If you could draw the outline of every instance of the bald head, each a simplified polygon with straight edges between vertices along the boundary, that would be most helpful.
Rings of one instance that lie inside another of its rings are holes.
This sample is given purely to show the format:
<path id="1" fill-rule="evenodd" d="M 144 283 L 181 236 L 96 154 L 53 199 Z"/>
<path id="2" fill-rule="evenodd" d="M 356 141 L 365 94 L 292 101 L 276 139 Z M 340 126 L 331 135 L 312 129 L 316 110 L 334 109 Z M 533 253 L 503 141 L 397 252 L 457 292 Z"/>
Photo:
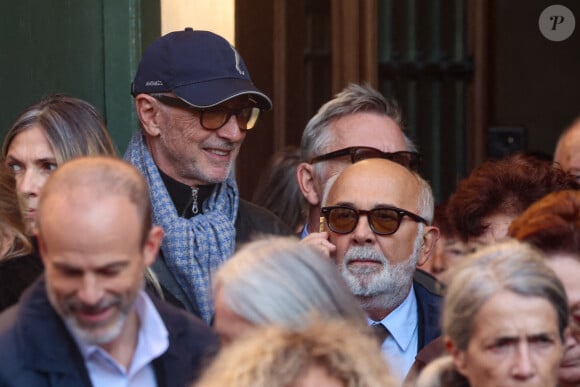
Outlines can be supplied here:
<path id="1" fill-rule="evenodd" d="M 144 179 L 134 167 L 120 159 L 102 158 L 79 158 L 65 163 L 50 176 L 41 193 L 36 234 L 38 238 L 40 254 L 45 267 L 45 285 L 49 302 L 76 339 L 89 345 L 99 345 L 118 361 L 119 350 L 131 345 L 133 338 L 138 336 L 140 322 L 135 306 L 136 300 L 144 285 L 144 271 L 153 263 L 158 252 L 163 234 L 162 228 L 151 226 L 149 197 Z"/>
<path id="2" fill-rule="evenodd" d="M 348 196 L 369 196 L 369 189 L 383 190 L 387 188 L 393 200 L 397 201 L 406 208 L 411 209 L 430 222 L 432 222 L 434 202 L 431 189 L 428 183 L 417 174 L 400 165 L 389 160 L 376 158 L 364 160 L 351 165 L 338 175 L 331 178 L 326 185 L 323 205 L 325 206 L 331 203 L 336 204 L 336 200 L 342 201 Z"/>
<path id="3" fill-rule="evenodd" d="M 151 205 L 146 182 L 140 172 L 130 164 L 121 159 L 110 157 L 82 157 L 66 162 L 53 173 L 47 181 L 42 190 L 40 197 L 38 211 L 38 227 L 41 228 L 43 212 L 47 212 L 53 202 L 57 200 L 63 204 L 69 212 L 85 211 L 93 205 L 107 197 L 116 196 L 125 197 L 130 203 L 134 204 L 143 225 L 143 239 L 151 227 Z"/>
<path id="4" fill-rule="evenodd" d="M 574 121 L 574 122 L 560 137 L 554 155 L 554 160 L 560 164 L 564 170 L 569 172 L 576 176 L 580 180 L 580 117 Z"/>

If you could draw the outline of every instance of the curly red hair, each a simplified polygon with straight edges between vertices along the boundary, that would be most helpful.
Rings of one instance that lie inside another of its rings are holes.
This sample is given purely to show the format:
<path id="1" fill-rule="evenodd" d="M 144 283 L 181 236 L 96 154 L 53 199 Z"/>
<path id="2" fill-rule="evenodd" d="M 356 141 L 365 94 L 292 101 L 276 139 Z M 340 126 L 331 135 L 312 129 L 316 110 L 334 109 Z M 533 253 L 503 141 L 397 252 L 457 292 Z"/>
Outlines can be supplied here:
<path id="1" fill-rule="evenodd" d="M 486 161 L 472 171 L 471 175 L 459 183 L 457 189 L 450 197 L 447 212 L 449 219 L 460 238 L 464 241 L 481 236 L 489 225 L 485 222 L 491 215 L 502 214 L 517 216 L 533 203 L 549 193 L 569 189 L 579 189 L 580 185 L 572 175 L 562 170 L 557 164 L 529 155 L 518 153 L 496 161 Z"/>
<path id="2" fill-rule="evenodd" d="M 512 237 L 529 243 L 546 253 L 566 253 L 575 255 L 580 253 L 580 191 L 567 190 L 549 194 L 532 205 L 517 218 L 510 226 L 507 234 Z"/>

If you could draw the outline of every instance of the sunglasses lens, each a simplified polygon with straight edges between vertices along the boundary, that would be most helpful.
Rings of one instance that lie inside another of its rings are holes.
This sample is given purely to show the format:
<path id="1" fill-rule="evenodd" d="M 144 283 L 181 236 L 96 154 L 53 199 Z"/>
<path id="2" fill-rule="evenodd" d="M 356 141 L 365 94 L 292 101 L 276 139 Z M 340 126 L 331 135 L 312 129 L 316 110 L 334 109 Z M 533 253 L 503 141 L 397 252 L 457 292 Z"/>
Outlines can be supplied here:
<path id="1" fill-rule="evenodd" d="M 203 127 L 207 129 L 218 129 L 225 125 L 232 115 L 235 114 L 240 129 L 245 130 L 252 129 L 256 123 L 260 113 L 260 109 L 253 107 L 249 107 L 235 111 L 222 109 L 216 108 L 218 109 L 207 110 L 203 111 L 202 122 Z"/>
<path id="2" fill-rule="evenodd" d="M 420 154 L 413 152 L 406 152 L 404 151 L 392 153 L 387 153 L 371 148 L 357 148 L 353 154 L 352 159 L 355 163 L 362 160 L 373 158 L 385 158 L 404 166 L 409 169 L 416 171 L 418 169 L 420 161 Z"/>
<path id="3" fill-rule="evenodd" d="M 207 129 L 217 129 L 223 126 L 230 117 L 229 112 L 221 109 L 214 109 L 212 110 L 207 110 L 203 111 L 201 121 L 203 127 Z"/>
<path id="4" fill-rule="evenodd" d="M 352 157 L 353 157 L 353 162 L 357 162 L 363 160 L 373 158 L 378 158 L 382 157 L 382 152 L 378 150 L 370 148 L 359 148 L 357 149 L 356 149 Z"/>
<path id="5" fill-rule="evenodd" d="M 246 130 L 252 129 L 255 125 L 258 119 L 260 113 L 260 109 L 253 107 L 249 107 L 240 110 L 236 115 L 240 128 Z"/>
<path id="6" fill-rule="evenodd" d="M 396 152 L 391 155 L 390 159 L 395 162 L 406 167 L 407 168 L 415 171 L 419 168 L 420 157 L 418 153 L 410 152 Z"/>
<path id="7" fill-rule="evenodd" d="M 358 219 L 358 215 L 356 211 L 352 209 L 346 208 L 333 208 L 329 213 L 328 220 L 329 226 L 331 230 L 337 233 L 348 233 L 352 231 L 355 227 Z"/>
<path id="8" fill-rule="evenodd" d="M 397 212 L 393 210 L 389 209 L 382 209 L 378 208 L 380 209 L 375 209 L 370 212 L 370 222 L 373 227 L 375 232 L 379 234 L 388 235 L 394 233 L 398 229 L 400 222 L 400 218 Z"/>

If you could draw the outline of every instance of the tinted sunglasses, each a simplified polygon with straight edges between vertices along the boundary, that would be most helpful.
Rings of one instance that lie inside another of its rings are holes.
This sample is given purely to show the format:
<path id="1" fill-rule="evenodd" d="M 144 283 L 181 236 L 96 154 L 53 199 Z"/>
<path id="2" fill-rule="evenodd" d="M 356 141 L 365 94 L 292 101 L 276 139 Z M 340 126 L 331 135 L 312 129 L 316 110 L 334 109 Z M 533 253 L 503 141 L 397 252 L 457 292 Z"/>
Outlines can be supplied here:
<path id="1" fill-rule="evenodd" d="M 375 234 L 382 235 L 392 235 L 397 231 L 405 215 L 416 222 L 423 223 L 427 225 L 428 223 L 425 219 L 411 212 L 395 207 L 382 207 L 369 210 L 359 210 L 345 206 L 330 206 L 321 208 L 321 212 L 325 219 L 328 227 L 332 231 L 339 234 L 348 234 L 356 229 L 360 215 L 366 215 L 371 229 Z"/>
<path id="2" fill-rule="evenodd" d="M 325 154 L 315 157 L 310 160 L 310 164 L 333 159 L 345 156 L 349 156 L 352 163 L 366 159 L 373 158 L 380 158 L 387 159 L 404 166 L 410 170 L 417 171 L 420 165 L 422 157 L 420 153 L 407 151 L 391 152 L 384 152 L 372 147 L 364 147 L 349 147 Z"/>
<path id="3" fill-rule="evenodd" d="M 169 106 L 188 110 L 200 117 L 200 122 L 203 128 L 210 130 L 216 130 L 224 126 L 229 120 L 232 115 L 236 116 L 238 126 L 243 130 L 248 130 L 254 127 L 258 119 L 260 113 L 260 109 L 256 107 L 248 107 L 237 109 L 231 109 L 223 106 L 219 106 L 206 109 L 197 108 L 190 105 L 181 99 L 165 95 L 151 95 L 156 99 L 163 104 Z"/>

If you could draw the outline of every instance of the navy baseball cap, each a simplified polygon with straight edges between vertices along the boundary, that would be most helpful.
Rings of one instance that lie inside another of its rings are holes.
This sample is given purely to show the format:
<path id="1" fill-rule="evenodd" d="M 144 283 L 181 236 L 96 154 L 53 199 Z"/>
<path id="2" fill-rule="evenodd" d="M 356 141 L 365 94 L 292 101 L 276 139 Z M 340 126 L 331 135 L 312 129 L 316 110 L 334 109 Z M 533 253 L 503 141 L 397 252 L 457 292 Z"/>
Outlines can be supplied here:
<path id="1" fill-rule="evenodd" d="M 272 106 L 271 100 L 254 86 L 244 61 L 235 49 L 229 42 L 220 36 L 208 31 L 200 31 L 187 28 L 183 31 L 171 32 L 155 40 L 147 49 L 143 55 L 131 88 L 131 94 L 135 96 L 141 93 L 156 93 L 171 92 L 193 106 L 200 108 L 209 108 L 220 104 L 234 97 L 242 95 L 250 95 L 255 102 L 257 107 L 263 110 L 269 110 Z"/>

